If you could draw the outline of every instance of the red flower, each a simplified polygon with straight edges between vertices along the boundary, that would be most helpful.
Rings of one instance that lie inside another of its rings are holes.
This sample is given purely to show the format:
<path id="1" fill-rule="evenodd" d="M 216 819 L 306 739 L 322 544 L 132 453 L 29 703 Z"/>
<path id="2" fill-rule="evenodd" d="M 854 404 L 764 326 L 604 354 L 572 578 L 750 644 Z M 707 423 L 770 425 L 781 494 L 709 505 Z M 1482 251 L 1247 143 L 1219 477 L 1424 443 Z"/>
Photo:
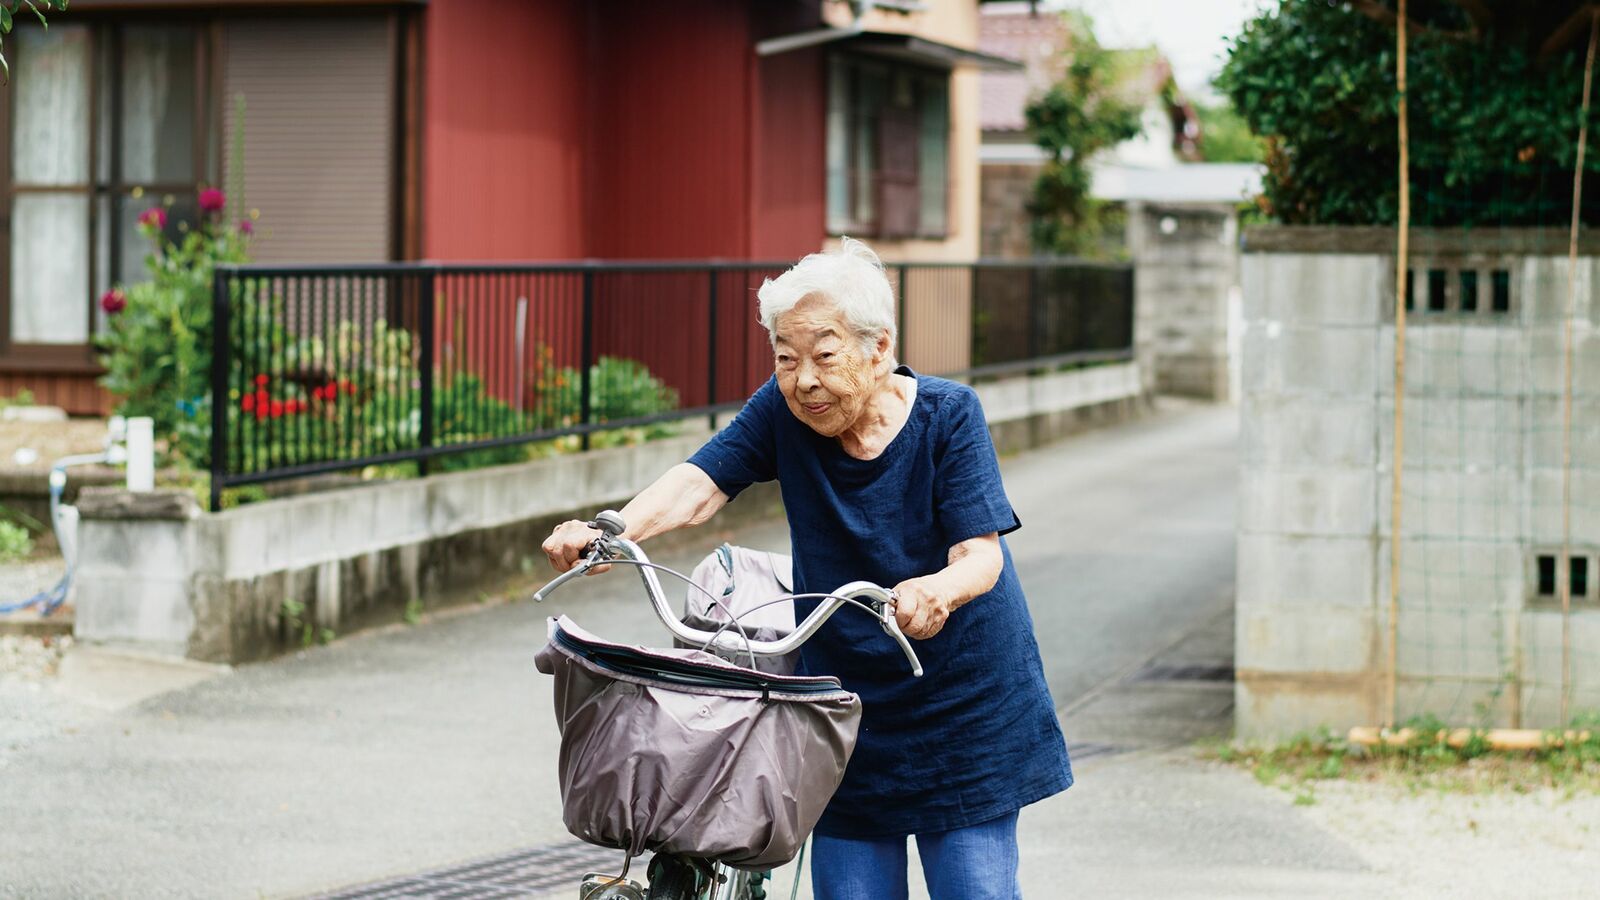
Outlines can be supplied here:
<path id="1" fill-rule="evenodd" d="M 113 288 L 105 292 L 100 299 L 101 308 L 108 314 L 114 315 L 122 311 L 126 306 L 126 297 L 122 290 Z"/>
<path id="2" fill-rule="evenodd" d="M 301 413 L 306 409 L 306 405 L 305 401 L 298 399 L 290 400 L 285 403 L 285 413 L 290 415 Z"/>
<path id="3" fill-rule="evenodd" d="M 263 421 L 269 416 L 269 408 L 264 404 L 256 405 L 255 414 L 258 421 Z"/>
<path id="4" fill-rule="evenodd" d="M 247 394 L 241 399 L 240 406 L 242 411 L 247 412 L 252 412 L 256 406 L 256 398 L 254 394 Z"/>
<path id="5" fill-rule="evenodd" d="M 270 400 L 270 396 L 266 390 L 257 390 L 254 395 L 257 407 L 264 410 L 268 407 Z"/>
<path id="6" fill-rule="evenodd" d="M 260 387 L 264 387 L 269 384 L 270 379 L 268 375 L 264 374 L 258 374 L 254 379 L 255 384 Z"/>
<path id="7" fill-rule="evenodd" d="M 269 414 L 273 419 L 280 418 L 284 413 L 284 402 L 280 400 L 274 399 L 270 401 L 269 410 Z"/>
<path id="8" fill-rule="evenodd" d="M 165 229 L 167 222 L 167 214 L 165 209 L 161 207 L 151 207 L 140 214 L 136 222 L 142 229 L 160 231 Z"/>
<path id="9" fill-rule="evenodd" d="M 347 395 L 354 396 L 356 393 L 356 386 L 350 382 L 342 382 L 343 386 Z"/>
<path id="10" fill-rule="evenodd" d="M 214 188 L 207 188 L 199 192 L 198 199 L 198 206 L 203 213 L 216 213 L 222 211 L 225 205 L 225 196 L 222 191 Z"/>

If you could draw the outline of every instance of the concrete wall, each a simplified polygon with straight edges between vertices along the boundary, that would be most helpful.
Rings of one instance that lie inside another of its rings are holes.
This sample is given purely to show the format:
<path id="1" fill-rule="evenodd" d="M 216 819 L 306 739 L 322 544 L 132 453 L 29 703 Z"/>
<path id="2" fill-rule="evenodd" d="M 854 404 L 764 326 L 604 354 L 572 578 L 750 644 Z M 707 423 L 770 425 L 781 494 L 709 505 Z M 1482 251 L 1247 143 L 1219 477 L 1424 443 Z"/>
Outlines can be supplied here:
<path id="1" fill-rule="evenodd" d="M 1237 725 L 1242 736 L 1281 735 L 1309 727 L 1380 723 L 1386 718 L 1394 396 L 1394 235 L 1390 230 L 1272 229 L 1247 233 L 1243 261 L 1244 337 L 1237 615 Z M 1456 724 L 1549 727 L 1559 724 L 1561 613 L 1553 597 L 1540 596 L 1535 558 L 1560 546 L 1562 327 L 1566 285 L 1565 234 L 1416 232 L 1413 238 L 1418 269 L 1457 264 L 1508 270 L 1513 307 L 1502 315 L 1416 312 L 1408 321 L 1398 649 L 1398 719 L 1429 712 Z M 1600 604 L 1596 598 L 1596 549 L 1600 542 L 1600 347 L 1594 291 L 1600 247 L 1585 246 L 1578 270 L 1572 524 L 1574 553 L 1589 558 L 1587 593 L 1572 599 L 1573 711 L 1600 708 Z"/>
<path id="2" fill-rule="evenodd" d="M 298 646 L 308 624 L 315 639 L 325 627 L 341 634 L 373 623 L 397 621 L 410 602 L 423 601 L 430 607 L 467 600 L 530 567 L 543 565 L 538 546 L 555 522 L 623 502 L 704 443 L 704 430 L 643 445 L 549 458 L 530 463 L 341 489 L 271 501 L 204 515 L 186 492 L 137 495 L 109 488 L 88 489 L 80 501 L 82 558 L 75 585 L 76 635 L 81 641 L 122 645 L 210 661 L 238 662 L 264 658 Z M 1028 446 L 1092 424 L 1139 412 L 1138 365 L 1124 364 L 987 383 L 978 388 L 1001 449 Z M 753 489 L 718 518 L 773 515 L 779 508 L 776 490 Z"/>
<path id="3" fill-rule="evenodd" d="M 1239 265 L 1237 217 L 1231 204 L 1164 204 L 1132 201 L 1127 204 L 1127 244 L 1136 268 L 1136 294 L 1141 334 L 1153 364 L 1154 388 L 1160 392 L 1219 401 L 1228 401 L 1233 397 L 1230 344 L 1230 311 L 1238 303 Z"/>

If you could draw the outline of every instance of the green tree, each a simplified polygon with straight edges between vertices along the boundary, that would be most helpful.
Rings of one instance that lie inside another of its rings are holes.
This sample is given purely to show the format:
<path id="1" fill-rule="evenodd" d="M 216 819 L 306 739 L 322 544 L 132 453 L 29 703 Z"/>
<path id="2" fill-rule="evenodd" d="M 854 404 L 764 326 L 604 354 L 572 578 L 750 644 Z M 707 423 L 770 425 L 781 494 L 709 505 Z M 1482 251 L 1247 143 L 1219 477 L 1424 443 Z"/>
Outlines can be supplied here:
<path id="1" fill-rule="evenodd" d="M 1035 248 L 1045 254 L 1092 255 L 1105 225 L 1104 205 L 1092 197 L 1089 163 L 1096 153 L 1141 134 L 1140 107 L 1118 90 L 1123 69 L 1115 52 L 1103 48 L 1094 37 L 1091 20 L 1081 12 L 1062 13 L 1071 34 L 1065 76 L 1026 108 L 1026 122 L 1036 143 L 1047 153 L 1047 161 L 1035 184 L 1028 210 L 1032 217 L 1031 229 Z"/>
<path id="2" fill-rule="evenodd" d="M 1261 163 L 1265 157 L 1265 143 L 1253 133 L 1243 118 L 1228 103 L 1211 105 L 1196 104 L 1200 127 L 1199 151 L 1202 161 L 1218 163 L 1229 162 Z"/>
<path id="3" fill-rule="evenodd" d="M 1509 2 L 1421 0 L 1412 3 L 1407 65 L 1413 224 L 1429 226 L 1534 225 L 1564 222 L 1569 210 L 1588 21 L 1585 4 L 1560 0 L 1534 8 Z M 1250 22 L 1233 42 L 1217 84 L 1267 147 L 1262 210 L 1279 221 L 1294 224 L 1394 224 L 1398 215 L 1394 4 L 1367 0 L 1282 0 Z M 1583 221 L 1600 224 L 1600 205 L 1586 204 Z M 1586 177 L 1600 170 L 1600 155 L 1590 155 Z"/>
<path id="4" fill-rule="evenodd" d="M 42 26 L 48 28 L 48 23 L 42 9 L 61 11 L 67 10 L 68 0 L 0 0 L 0 36 L 11 33 L 15 14 L 25 9 L 32 12 L 38 19 Z M 9 79 L 9 67 L 3 55 L 3 39 L 0 39 L 0 72 Z"/>

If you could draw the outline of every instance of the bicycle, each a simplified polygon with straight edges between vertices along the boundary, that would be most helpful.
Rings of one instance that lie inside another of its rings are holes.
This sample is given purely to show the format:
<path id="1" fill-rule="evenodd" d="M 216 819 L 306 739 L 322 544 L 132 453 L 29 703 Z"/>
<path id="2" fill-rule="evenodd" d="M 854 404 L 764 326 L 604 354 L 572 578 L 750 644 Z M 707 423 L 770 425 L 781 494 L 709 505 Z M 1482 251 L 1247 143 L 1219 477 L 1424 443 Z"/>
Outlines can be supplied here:
<path id="1" fill-rule="evenodd" d="M 755 658 L 787 656 L 812 637 L 835 612 L 849 604 L 870 613 L 901 648 L 915 676 L 922 676 L 922 665 L 895 618 L 893 591 L 867 581 L 850 582 L 831 593 L 793 594 L 734 614 L 721 598 L 706 594 L 726 617 L 714 632 L 692 627 L 672 613 L 656 573 L 665 572 L 703 590 L 684 574 L 652 562 L 638 544 L 621 536 L 626 527 L 620 514 L 607 509 L 587 524 L 602 534 L 586 548 L 583 560 L 533 594 L 536 602 L 598 566 L 636 566 L 654 612 L 678 642 L 723 656 L 748 656 L 751 665 L 744 670 L 722 660 L 632 648 L 589 637 L 564 617 L 550 620 L 551 641 L 540 657 L 540 669 L 554 675 L 556 662 L 579 661 L 581 666 L 563 670 L 570 677 L 618 677 L 637 695 L 641 685 L 673 692 L 709 688 L 714 697 L 732 704 L 749 703 L 751 710 L 765 709 L 770 701 L 809 695 L 836 706 L 847 698 L 855 718 L 849 720 L 849 747 L 853 748 L 860 701 L 831 678 L 775 675 L 756 670 Z M 589 873 L 579 886 L 579 900 L 764 900 L 770 873 L 734 865 L 697 845 L 679 846 L 684 840 L 675 832 L 672 841 L 662 842 L 647 869 L 645 885 L 627 876 L 636 847 L 618 847 L 628 852 L 620 874 Z M 769 640 L 752 639 L 738 623 L 741 617 L 773 603 L 815 598 L 822 602 L 788 634 Z M 788 837 L 798 836 L 799 856 L 814 819 L 802 829 L 791 828 Z M 563 722 L 563 766 L 567 765 L 569 723 Z M 611 847 L 575 829 L 578 837 Z M 563 782 L 563 803 L 568 804 L 567 782 Z M 779 864 L 794 856 L 780 853 Z M 814 795 L 811 805 L 821 814 Z"/>

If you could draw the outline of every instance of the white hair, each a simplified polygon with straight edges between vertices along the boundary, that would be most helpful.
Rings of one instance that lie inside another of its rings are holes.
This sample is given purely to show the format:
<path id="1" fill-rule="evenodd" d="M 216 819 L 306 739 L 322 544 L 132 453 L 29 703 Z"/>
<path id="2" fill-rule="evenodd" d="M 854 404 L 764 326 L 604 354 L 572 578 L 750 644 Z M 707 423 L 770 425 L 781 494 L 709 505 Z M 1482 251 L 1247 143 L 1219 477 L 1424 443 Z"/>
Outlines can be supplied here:
<path id="1" fill-rule="evenodd" d="M 760 322 L 768 330 L 770 340 L 776 341 L 775 326 L 777 319 L 809 296 L 823 297 L 841 312 L 847 325 L 869 353 L 884 333 L 888 332 L 890 347 L 895 346 L 897 331 L 894 293 L 879 257 L 863 242 L 845 236 L 838 251 L 809 254 L 777 278 L 765 280 L 758 292 Z"/>

